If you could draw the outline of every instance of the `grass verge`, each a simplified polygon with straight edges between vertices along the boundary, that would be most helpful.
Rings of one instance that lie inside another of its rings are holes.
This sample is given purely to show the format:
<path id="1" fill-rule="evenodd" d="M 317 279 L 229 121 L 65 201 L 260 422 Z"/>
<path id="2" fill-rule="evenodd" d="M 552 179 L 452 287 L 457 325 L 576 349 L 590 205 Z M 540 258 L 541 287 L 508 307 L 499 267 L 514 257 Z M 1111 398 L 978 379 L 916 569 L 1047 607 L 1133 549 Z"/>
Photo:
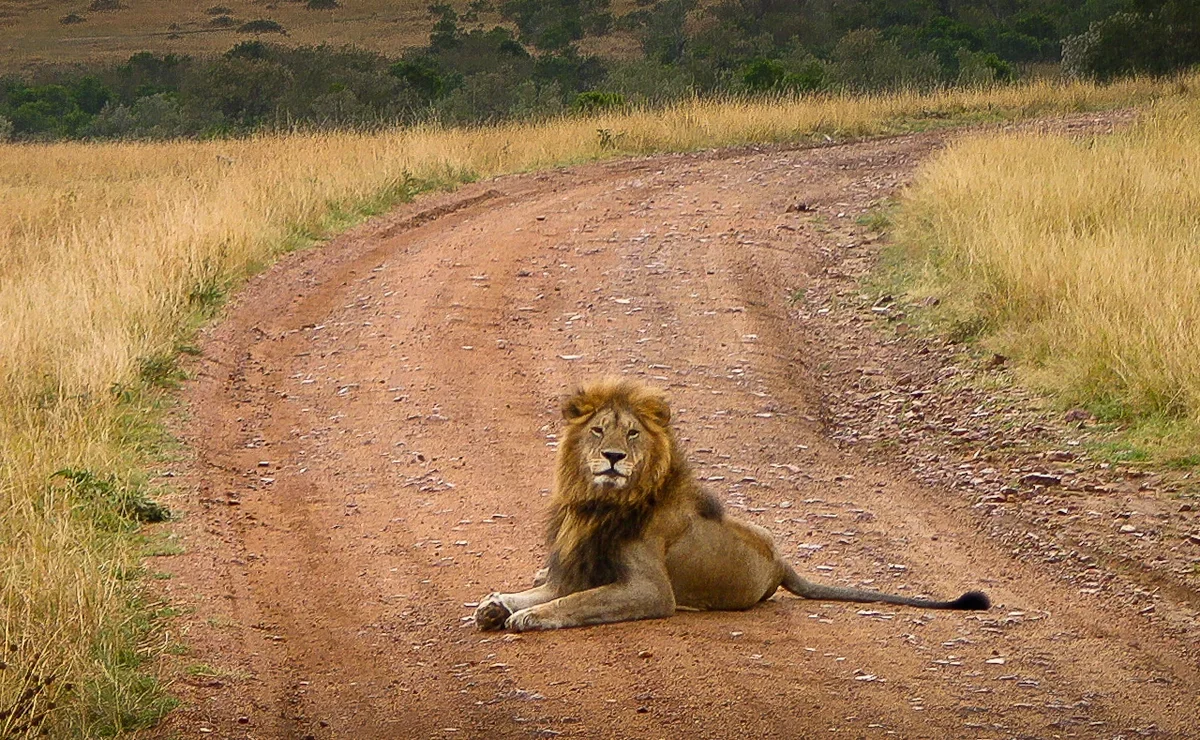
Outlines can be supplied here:
<path id="1" fill-rule="evenodd" d="M 1013 87 L 865 97 L 802 97 L 760 102 L 689 101 L 669 108 L 472 129 L 423 128 L 372 133 L 299 134 L 206 142 L 0 145 L 0 334 L 0 604 L 5 653 L 0 659 L 0 735 L 47 731 L 55 736 L 112 736 L 151 723 L 170 706 L 141 665 L 165 645 L 153 628 L 156 609 L 138 561 L 145 548 L 137 529 L 156 512 L 145 475 L 165 451 L 157 418 L 178 374 L 174 361 L 191 332 L 241 280 L 279 255 L 430 187 L 449 186 L 476 178 L 620 156 L 748 144 L 817 141 L 893 133 L 980 120 L 1002 120 L 1138 104 L 1187 94 L 1197 81 L 1130 80 L 1107 86 L 1037 82 Z"/>
<path id="2" fill-rule="evenodd" d="M 1082 407 L 1123 431 L 1113 449 L 1114 459 L 1157 462 L 1177 466 L 1194 464 L 1200 443 L 1200 90 L 1184 82 L 1185 94 L 1153 104 L 1130 130 L 1084 139 L 1041 133 L 985 135 L 960 141 L 922 169 L 895 217 L 895 238 L 902 249 L 909 290 L 917 298 L 937 296 L 936 322 L 945 333 L 1014 359 L 1022 381 L 1044 391 L 1065 408 Z"/>

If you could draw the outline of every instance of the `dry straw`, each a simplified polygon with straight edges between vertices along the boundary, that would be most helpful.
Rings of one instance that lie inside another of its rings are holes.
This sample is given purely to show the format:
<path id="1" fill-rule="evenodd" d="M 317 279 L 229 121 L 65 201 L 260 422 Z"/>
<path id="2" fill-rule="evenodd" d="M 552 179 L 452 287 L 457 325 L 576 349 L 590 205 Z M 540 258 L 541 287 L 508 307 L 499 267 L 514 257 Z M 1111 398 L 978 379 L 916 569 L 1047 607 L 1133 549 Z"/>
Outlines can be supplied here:
<path id="1" fill-rule="evenodd" d="M 944 296 L 953 319 L 983 327 L 987 345 L 1020 360 L 1028 378 L 1072 404 L 1086 404 L 1127 420 L 1178 420 L 1200 425 L 1200 97 L 1190 95 L 1158 103 L 1132 129 L 1111 136 L 1083 139 L 1047 134 L 984 136 L 960 142 L 926 167 L 905 201 L 897 234 L 902 242 L 919 247 L 929 271 L 920 290 Z"/>

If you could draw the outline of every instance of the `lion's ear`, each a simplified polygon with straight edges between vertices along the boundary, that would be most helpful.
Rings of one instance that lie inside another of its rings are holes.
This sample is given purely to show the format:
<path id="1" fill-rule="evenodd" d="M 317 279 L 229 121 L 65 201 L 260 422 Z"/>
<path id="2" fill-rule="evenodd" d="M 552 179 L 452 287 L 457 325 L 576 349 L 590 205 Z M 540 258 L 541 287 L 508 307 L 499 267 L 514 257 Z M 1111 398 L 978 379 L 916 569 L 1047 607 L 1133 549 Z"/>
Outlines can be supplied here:
<path id="1" fill-rule="evenodd" d="M 664 397 L 656 395 L 652 395 L 640 399 L 637 404 L 637 411 L 644 419 L 651 420 L 660 426 L 665 427 L 669 424 L 671 417 L 671 413 L 669 405 Z"/>
<path id="2" fill-rule="evenodd" d="M 562 403 L 561 410 L 563 417 L 566 421 L 573 421 L 589 414 L 595 409 L 594 402 L 582 388 L 566 398 Z"/>

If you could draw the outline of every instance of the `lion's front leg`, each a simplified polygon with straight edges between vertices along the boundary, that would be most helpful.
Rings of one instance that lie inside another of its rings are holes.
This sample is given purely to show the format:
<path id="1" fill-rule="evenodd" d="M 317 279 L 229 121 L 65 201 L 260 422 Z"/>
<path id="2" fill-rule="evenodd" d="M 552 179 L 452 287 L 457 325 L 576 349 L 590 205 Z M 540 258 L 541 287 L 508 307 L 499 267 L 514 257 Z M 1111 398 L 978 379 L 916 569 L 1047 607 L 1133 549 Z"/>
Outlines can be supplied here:
<path id="1" fill-rule="evenodd" d="M 549 601 L 557 597 L 558 591 L 543 583 L 529 590 L 511 594 L 492 593 L 482 600 L 476 609 L 474 617 L 477 627 L 482 630 L 498 630 L 504 627 L 507 619 L 514 613 Z"/>
<path id="2" fill-rule="evenodd" d="M 625 583 L 617 583 L 574 593 L 514 612 L 504 623 L 507 628 L 516 631 L 551 629 L 670 616 L 675 610 L 674 597 L 668 581 L 665 589 L 658 583 L 638 580 Z"/>
<path id="3" fill-rule="evenodd" d="M 595 624 L 670 616 L 676 610 L 673 589 L 663 562 L 654 548 L 640 545 L 630 547 L 625 554 L 629 574 L 624 581 L 568 594 L 514 611 L 506 620 L 505 626 L 515 631 L 561 628 Z"/>

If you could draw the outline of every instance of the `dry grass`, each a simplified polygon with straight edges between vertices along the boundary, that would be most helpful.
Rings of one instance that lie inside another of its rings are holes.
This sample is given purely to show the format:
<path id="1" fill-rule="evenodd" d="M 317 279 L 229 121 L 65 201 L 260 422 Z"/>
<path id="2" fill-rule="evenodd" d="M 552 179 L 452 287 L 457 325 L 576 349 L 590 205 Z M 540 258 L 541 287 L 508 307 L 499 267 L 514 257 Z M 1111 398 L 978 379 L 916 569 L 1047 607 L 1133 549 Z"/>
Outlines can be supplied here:
<path id="1" fill-rule="evenodd" d="M 13 705 L 29 683 L 23 670 L 38 662 L 37 674 L 56 677 L 33 711 L 70 684 L 48 721 L 56 734 L 94 734 L 147 722 L 162 708 L 136 672 L 148 607 L 134 605 L 140 582 L 127 576 L 138 563 L 136 523 L 116 513 L 140 495 L 139 472 L 152 463 L 153 441 L 145 435 L 147 388 L 168 376 L 178 341 L 224 290 L 305 234 L 316 234 L 399 200 L 422 183 L 444 183 L 600 158 L 731 145 L 872 135 L 950 121 L 1009 118 L 1135 104 L 1178 92 L 1176 84 L 1134 81 L 1106 87 L 1036 83 L 1020 87 L 938 94 L 719 103 L 692 101 L 669 109 L 467 130 L 422 129 L 386 132 L 267 136 L 231 141 L 157 143 L 0 145 L 0 348 L 0 600 L 5 641 L 19 646 L 0 673 L 0 711 Z M 76 471 L 73 483 L 52 475 L 63 467 Z"/>
<path id="2" fill-rule="evenodd" d="M 1200 427 L 1200 100 L 1192 80 L 1193 93 L 1154 105 L 1134 128 L 1116 135 L 1080 140 L 1045 134 L 986 136 L 960 142 L 926 167 L 903 203 L 896 233 L 902 243 L 917 246 L 927 271 L 918 290 L 942 296 L 951 321 L 980 332 L 986 347 L 1016 358 L 1027 379 L 1057 395 L 1064 404 L 1085 405 L 1103 417 L 1158 429 L 1158 453 L 1169 457 L 1194 453 Z"/>

